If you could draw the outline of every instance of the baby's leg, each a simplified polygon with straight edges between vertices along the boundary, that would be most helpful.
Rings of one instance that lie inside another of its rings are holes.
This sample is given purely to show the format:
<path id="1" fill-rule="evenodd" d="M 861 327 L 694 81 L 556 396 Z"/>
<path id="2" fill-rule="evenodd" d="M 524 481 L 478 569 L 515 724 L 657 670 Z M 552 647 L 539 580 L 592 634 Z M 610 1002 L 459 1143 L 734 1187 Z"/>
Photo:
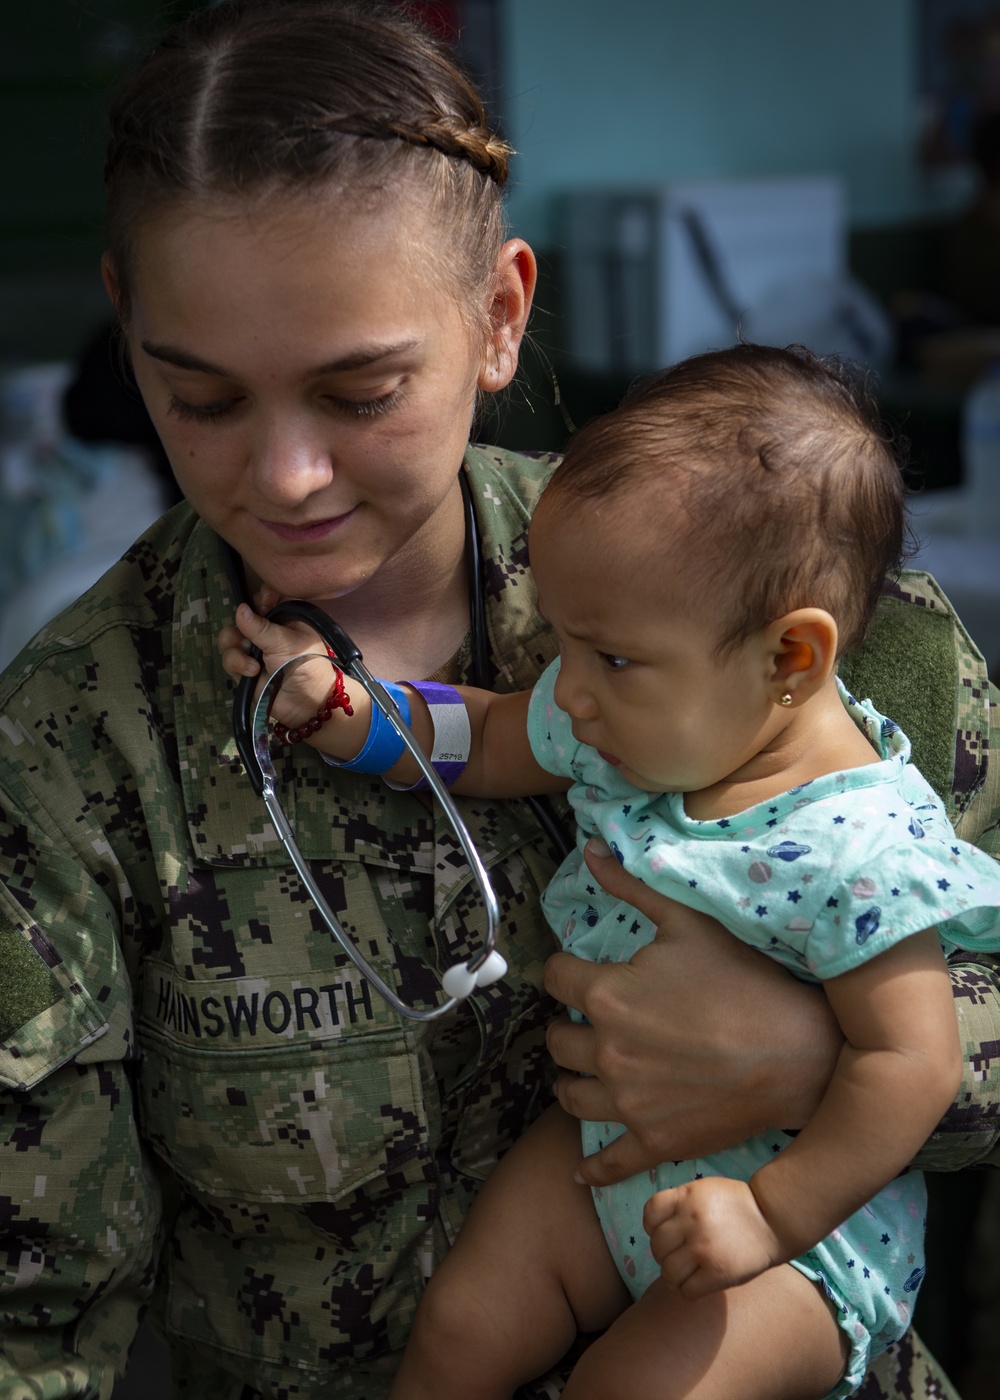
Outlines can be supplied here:
<path id="1" fill-rule="evenodd" d="M 583 1354 L 564 1391 L 562 1400 L 715 1400 L 818 1400 L 836 1386 L 844 1371 L 848 1353 L 847 1339 L 819 1287 L 789 1265 L 781 1265 L 738 1287 L 689 1302 L 660 1279 Z"/>
<path id="2" fill-rule="evenodd" d="M 561 1358 L 580 1332 L 602 1330 L 629 1305 L 630 1298 L 607 1249 L 588 1188 L 574 1182 L 573 1171 L 580 1154 L 579 1124 L 556 1106 L 546 1111 L 505 1157 L 482 1190 L 452 1251 L 437 1269 L 421 1303 L 406 1352 L 390 1394 L 390 1400 L 507 1400 L 519 1385 L 545 1372 Z"/>

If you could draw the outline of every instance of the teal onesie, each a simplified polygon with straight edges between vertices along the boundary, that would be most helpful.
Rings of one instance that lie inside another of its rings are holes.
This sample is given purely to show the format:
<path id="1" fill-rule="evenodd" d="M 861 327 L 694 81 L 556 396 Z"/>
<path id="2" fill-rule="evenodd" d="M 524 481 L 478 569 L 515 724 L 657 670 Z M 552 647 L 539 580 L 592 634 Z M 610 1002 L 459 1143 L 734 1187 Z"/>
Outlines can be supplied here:
<path id="1" fill-rule="evenodd" d="M 955 837 L 941 802 L 910 760 L 910 743 L 898 726 L 840 688 L 843 702 L 882 760 L 811 781 L 733 817 L 698 822 L 685 816 L 682 794 L 650 793 L 633 788 L 591 748 L 573 738 L 570 719 L 553 701 L 558 660 L 537 681 L 527 721 L 532 748 L 542 768 L 572 779 L 570 797 L 578 823 L 577 849 L 566 858 L 543 897 L 545 913 L 564 948 L 590 961 L 626 961 L 655 934 L 652 925 L 632 908 L 616 903 L 595 884 L 579 854 L 591 835 L 600 834 L 627 870 L 666 895 L 716 917 L 743 940 L 781 962 L 796 975 L 812 982 L 838 976 L 908 936 L 937 924 L 944 950 L 1000 947 L 1000 869 L 990 857 Z M 902 1175 L 793 1265 L 825 1290 L 851 1343 L 848 1365 L 834 1396 L 849 1396 L 863 1380 L 870 1359 L 906 1331 L 924 1271 L 923 1248 L 926 1196 L 922 1175 L 913 1171 Z M 642 1209 L 652 1192 L 713 1174 L 746 1180 L 792 1138 L 778 1129 L 703 1159 L 672 1163 L 593 1193 L 603 1229 L 622 1276 L 636 1298 L 660 1275 L 642 1227 Z M 616 1123 L 583 1123 L 583 1150 L 591 1154 L 625 1130 Z"/>

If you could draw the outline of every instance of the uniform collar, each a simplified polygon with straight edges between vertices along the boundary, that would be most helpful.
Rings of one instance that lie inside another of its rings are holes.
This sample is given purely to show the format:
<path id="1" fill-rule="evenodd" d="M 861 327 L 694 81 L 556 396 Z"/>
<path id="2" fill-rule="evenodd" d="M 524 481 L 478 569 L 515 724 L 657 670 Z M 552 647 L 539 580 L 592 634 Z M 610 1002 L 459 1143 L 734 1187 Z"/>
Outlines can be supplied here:
<path id="1" fill-rule="evenodd" d="M 174 709 L 181 784 L 192 847 L 197 856 L 211 863 L 248 864 L 281 848 L 263 805 L 243 773 L 236 749 L 232 723 L 232 708 L 236 687 L 223 670 L 216 645 L 219 630 L 234 619 L 236 602 L 227 574 L 223 547 L 216 533 L 199 519 L 186 543 L 177 576 L 172 640 Z"/>
<path id="2" fill-rule="evenodd" d="M 228 576 L 223 545 L 205 522 L 197 521 L 184 548 L 177 576 L 173 628 L 173 696 L 181 783 L 192 848 L 201 862 L 223 865 L 254 865 L 288 861 L 264 807 L 242 768 L 233 736 L 232 709 L 236 687 L 223 671 L 217 648 L 218 631 L 232 622 L 237 602 Z M 486 631 L 500 689 L 529 688 L 556 652 L 550 632 L 538 617 L 536 592 L 527 562 L 527 531 L 531 510 L 549 471 L 550 459 L 528 459 L 496 449 L 469 449 L 466 456 L 482 550 Z M 395 796 L 380 783 L 354 777 L 348 784 L 340 775 L 334 792 L 330 770 L 311 750 L 296 755 L 299 785 L 283 784 L 281 799 L 306 858 L 356 857 L 394 864 L 393 848 L 408 846 L 406 865 L 421 864 L 420 809 L 409 798 Z M 434 857 L 428 841 L 425 860 L 429 867 Z M 433 825 L 428 813 L 426 837 Z"/>
<path id="3" fill-rule="evenodd" d="M 558 652 L 550 628 L 538 617 L 537 592 L 528 562 L 528 528 L 533 507 L 557 458 L 548 454 L 531 458 L 490 447 L 469 447 L 463 464 L 472 485 L 472 500 L 480 537 L 483 569 L 485 622 L 490 654 L 498 671 L 497 688 L 504 690 L 532 688 L 536 679 Z"/>

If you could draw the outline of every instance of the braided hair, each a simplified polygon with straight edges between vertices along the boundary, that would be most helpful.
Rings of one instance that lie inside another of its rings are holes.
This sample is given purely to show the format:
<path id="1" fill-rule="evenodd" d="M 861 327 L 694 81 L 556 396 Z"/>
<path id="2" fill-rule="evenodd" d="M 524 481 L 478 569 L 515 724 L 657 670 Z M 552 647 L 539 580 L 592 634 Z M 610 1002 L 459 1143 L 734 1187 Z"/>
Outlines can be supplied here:
<path id="1" fill-rule="evenodd" d="M 135 235 L 142 221 L 179 202 L 253 195 L 311 193 L 324 189 L 349 198 L 348 208 L 373 207 L 402 188 L 413 191 L 448 234 L 448 269 L 462 294 L 475 297 L 489 284 L 504 235 L 501 189 L 507 180 L 511 149 L 489 126 L 481 98 L 451 49 L 395 7 L 373 0 L 223 0 L 165 34 L 116 96 L 110 109 L 106 166 L 108 247 L 119 288 L 119 316 L 127 321 L 129 279 Z"/>

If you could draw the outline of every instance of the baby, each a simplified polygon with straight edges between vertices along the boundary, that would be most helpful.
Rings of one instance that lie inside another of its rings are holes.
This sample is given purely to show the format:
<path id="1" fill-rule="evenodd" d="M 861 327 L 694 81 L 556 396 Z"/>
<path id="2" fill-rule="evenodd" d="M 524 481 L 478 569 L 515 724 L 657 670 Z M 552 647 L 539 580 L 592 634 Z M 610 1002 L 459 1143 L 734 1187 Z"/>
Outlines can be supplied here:
<path id="1" fill-rule="evenodd" d="M 424 1296 L 392 1400 L 499 1400 L 555 1363 L 579 1333 L 602 1332 L 573 1369 L 565 1398 L 846 1396 L 858 1387 L 872 1357 L 905 1332 L 923 1273 L 924 1182 L 906 1167 L 952 1100 L 960 1077 L 960 1046 L 944 954 L 959 946 L 1000 947 L 1000 869 L 954 835 L 939 799 L 909 760 L 910 744 L 898 726 L 846 692 L 835 673 L 839 655 L 864 637 L 886 574 L 898 568 L 904 532 L 904 490 L 898 465 L 866 397 L 840 369 L 801 351 L 743 345 L 679 364 L 637 386 L 618 410 L 579 432 L 553 476 L 530 525 L 530 555 L 542 613 L 558 636 L 560 654 L 529 696 L 460 689 L 472 734 L 466 766 L 449 784 L 456 793 L 499 797 L 569 789 L 579 838 L 543 898 L 547 916 L 564 947 L 589 960 L 626 960 L 655 933 L 649 923 L 603 894 L 581 858 L 587 841 L 603 842 L 629 870 L 667 895 L 707 912 L 800 977 L 821 982 L 845 1037 L 837 1068 L 815 1116 L 797 1135 L 776 1129 L 704 1160 L 676 1162 L 592 1193 L 578 1181 L 579 1123 L 552 1106 L 496 1168 Z M 246 645 L 260 647 L 267 671 L 316 643 L 310 632 L 269 623 L 244 605 L 219 642 L 230 675 L 257 674 Z M 361 686 L 350 686 L 354 715 L 338 710 L 307 738 L 331 759 L 369 772 L 359 755 L 381 724 Z M 430 754 L 440 747 L 441 687 L 402 683 L 414 733 Z M 324 704 L 330 673 L 281 690 L 275 718 L 300 726 Z M 400 742 L 375 745 L 394 785 L 416 784 L 421 773 Z M 584 1152 L 594 1152 L 623 1130 L 614 1123 L 583 1123 Z"/>

